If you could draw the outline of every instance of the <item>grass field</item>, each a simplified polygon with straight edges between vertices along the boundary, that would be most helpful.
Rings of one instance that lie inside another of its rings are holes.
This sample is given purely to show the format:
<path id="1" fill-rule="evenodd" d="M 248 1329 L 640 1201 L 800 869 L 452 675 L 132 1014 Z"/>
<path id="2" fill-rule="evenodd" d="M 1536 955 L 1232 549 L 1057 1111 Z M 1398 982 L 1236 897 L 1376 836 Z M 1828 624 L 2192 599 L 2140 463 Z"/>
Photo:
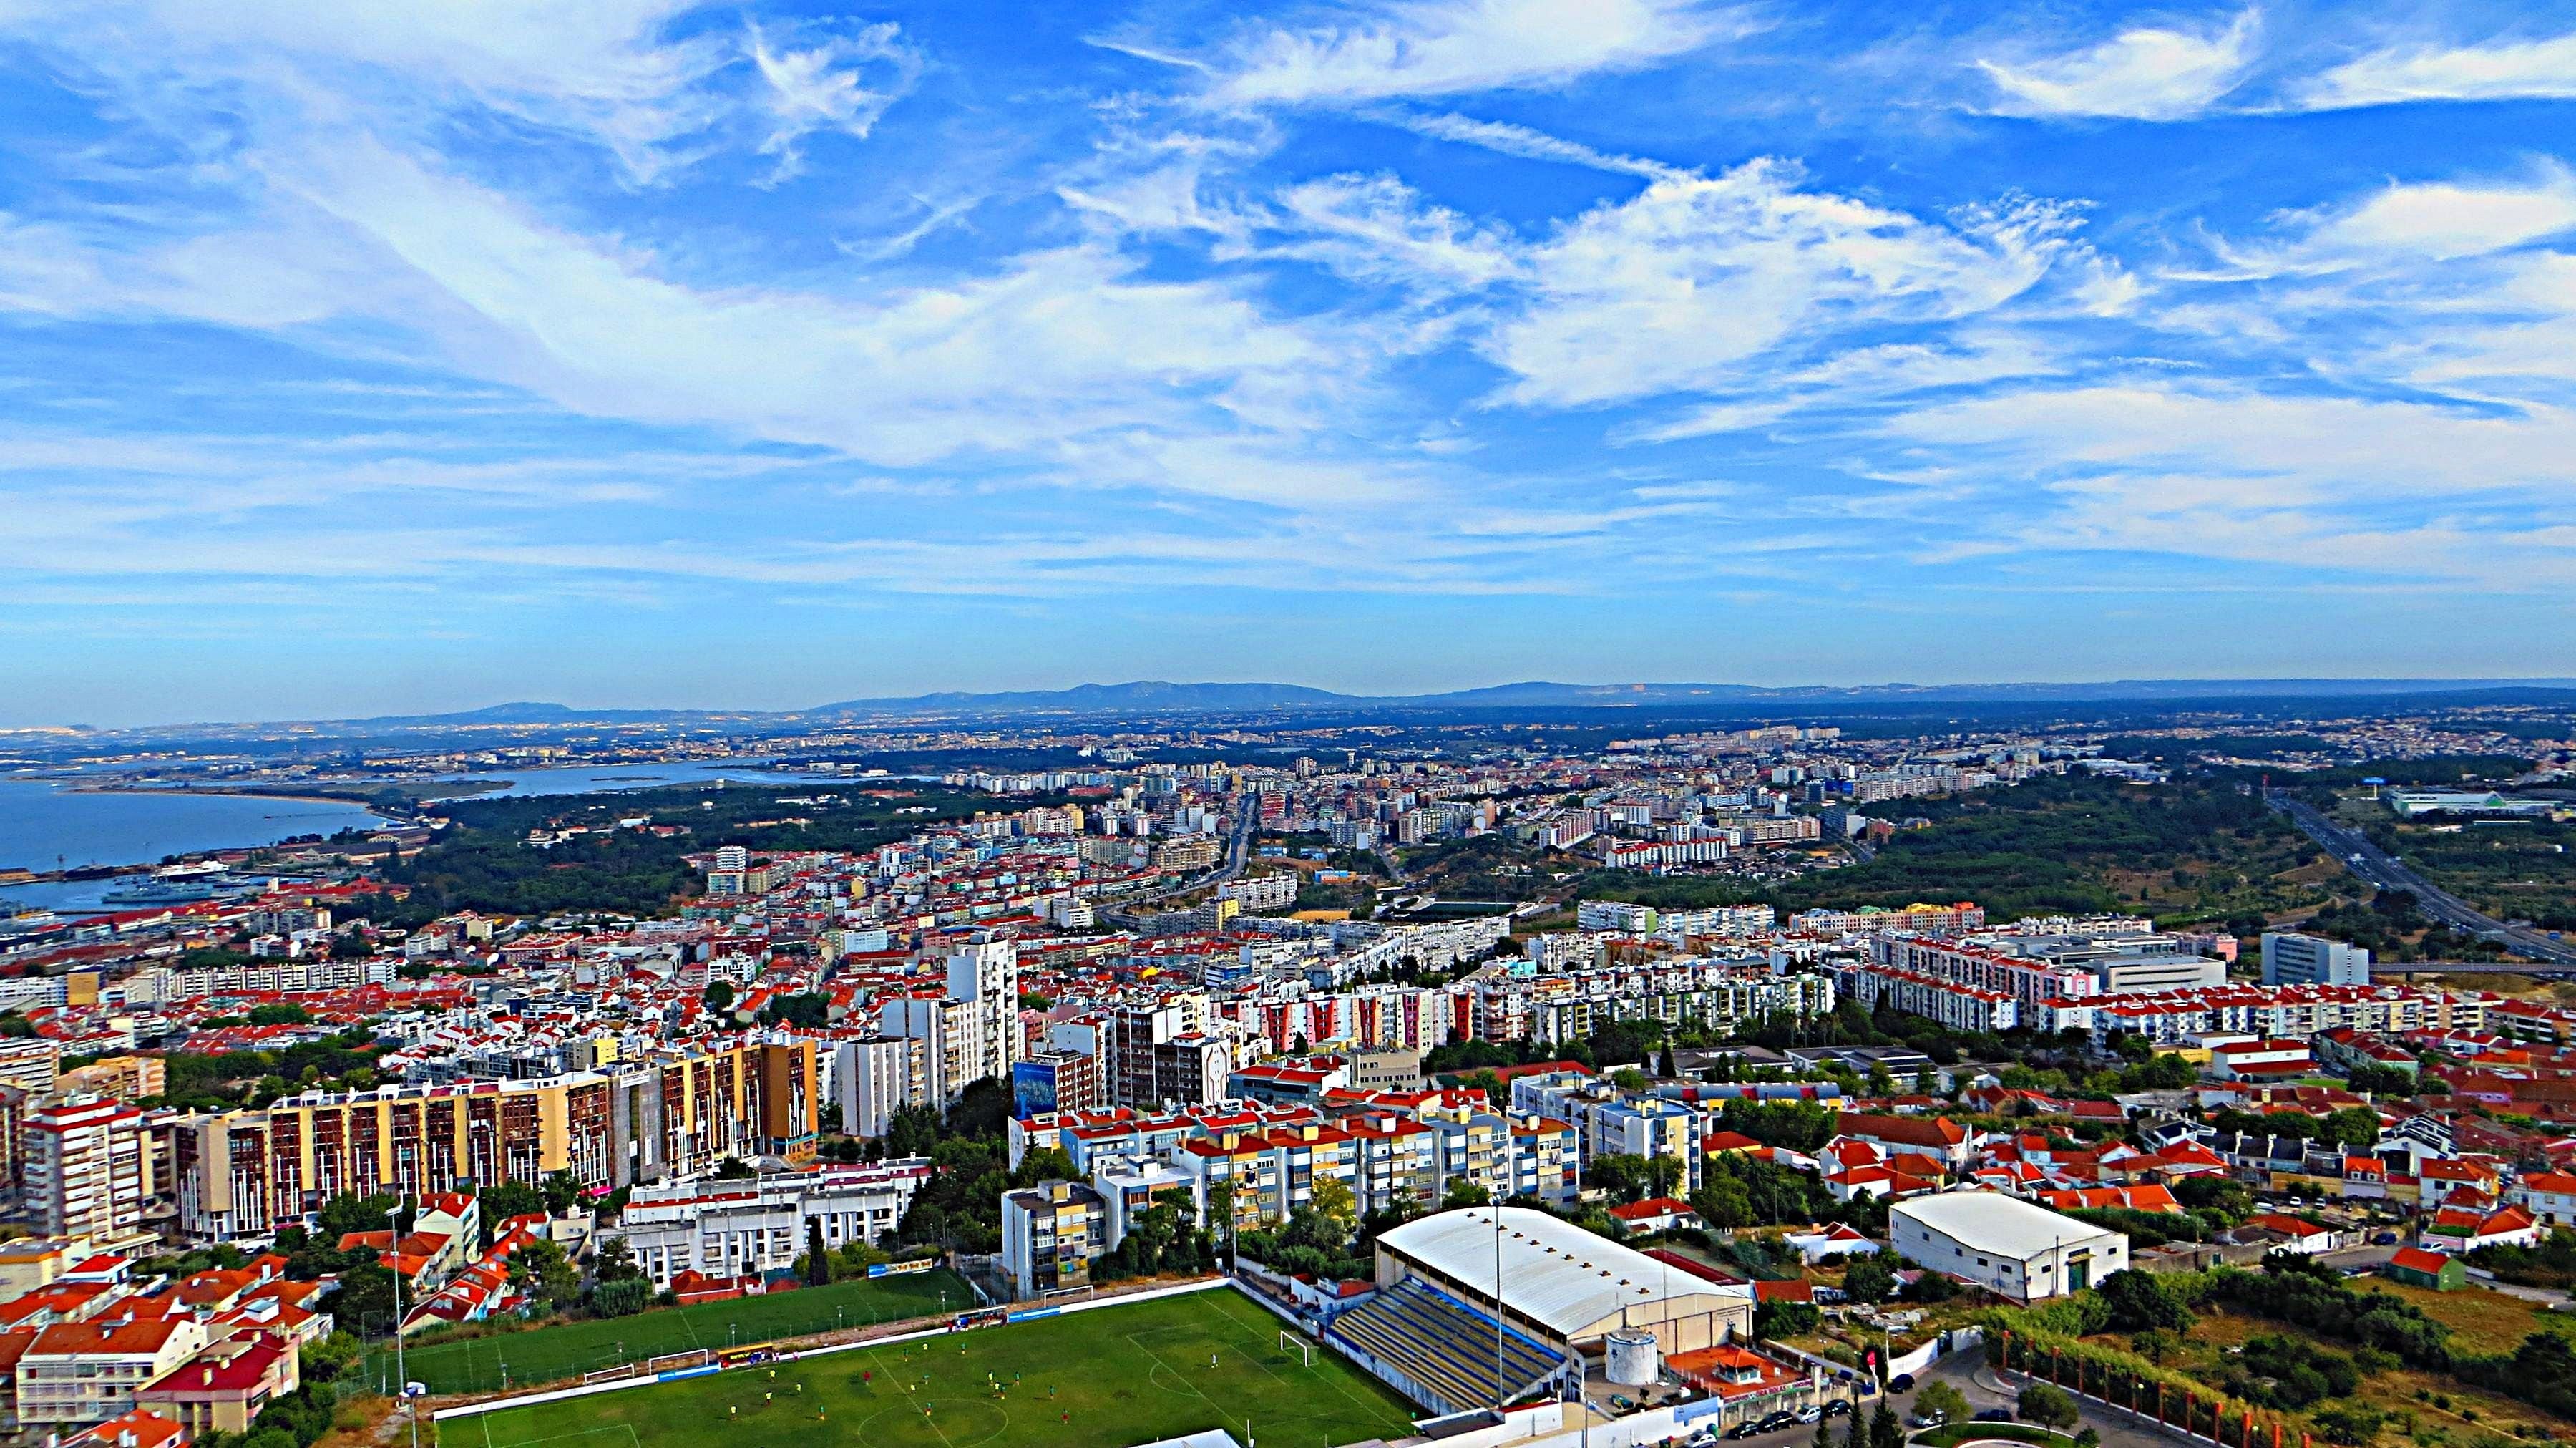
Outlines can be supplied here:
<path id="1" fill-rule="evenodd" d="M 2504 1293 L 2476 1287 L 2445 1293 L 2384 1280 L 2371 1281 L 2366 1290 L 2387 1293 L 2421 1309 L 2426 1315 L 2451 1328 L 2453 1349 L 2485 1355 L 2513 1352 L 2530 1334 L 2565 1324 L 2565 1317 L 2541 1311 L 2536 1303 Z"/>
<path id="2" fill-rule="evenodd" d="M 1278 1348 L 1279 1321 L 1226 1288 L 776 1365 L 741 1369 L 670 1383 L 442 1422 L 438 1448 L 687 1448 L 727 1440 L 751 1444 L 853 1444 L 873 1448 L 1119 1448 L 1217 1427 L 1253 1437 L 1262 1448 L 1321 1448 L 1412 1433 L 1404 1402 L 1329 1350 L 1317 1348 L 1313 1367 Z"/>
<path id="3" fill-rule="evenodd" d="M 834 1283 L 827 1286 L 572 1323 L 406 1348 L 404 1363 L 410 1377 L 435 1394 L 493 1391 L 507 1386 L 533 1386 L 663 1354 L 771 1340 L 851 1326 L 929 1316 L 975 1304 L 973 1294 L 963 1280 L 944 1268 L 927 1273 Z M 394 1356 L 388 1347 L 371 1355 L 364 1367 L 371 1378 L 391 1381 Z"/>

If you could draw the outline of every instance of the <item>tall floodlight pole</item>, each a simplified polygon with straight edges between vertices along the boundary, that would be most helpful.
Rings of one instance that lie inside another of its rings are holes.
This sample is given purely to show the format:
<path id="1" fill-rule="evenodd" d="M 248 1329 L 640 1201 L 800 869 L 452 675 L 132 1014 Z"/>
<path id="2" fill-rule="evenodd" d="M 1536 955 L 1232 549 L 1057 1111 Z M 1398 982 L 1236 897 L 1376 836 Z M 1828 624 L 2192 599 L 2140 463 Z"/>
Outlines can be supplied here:
<path id="1" fill-rule="evenodd" d="M 1506 1410 L 1506 1341 L 1504 1321 L 1503 1232 L 1499 1206 L 1489 1205 L 1489 1215 L 1494 1225 L 1495 1267 L 1495 1282 L 1494 1307 L 1497 1332 L 1496 1341 L 1497 1398 L 1496 1409 L 1499 1424 Z"/>
<path id="2" fill-rule="evenodd" d="M 402 1302 L 401 1237 L 399 1222 L 401 1206 L 398 1200 L 387 1212 L 392 1246 L 395 1307 L 394 1319 L 397 1353 L 397 1375 L 409 1424 L 411 1448 L 419 1448 L 416 1403 L 410 1392 L 410 1382 L 405 1364 Z"/>

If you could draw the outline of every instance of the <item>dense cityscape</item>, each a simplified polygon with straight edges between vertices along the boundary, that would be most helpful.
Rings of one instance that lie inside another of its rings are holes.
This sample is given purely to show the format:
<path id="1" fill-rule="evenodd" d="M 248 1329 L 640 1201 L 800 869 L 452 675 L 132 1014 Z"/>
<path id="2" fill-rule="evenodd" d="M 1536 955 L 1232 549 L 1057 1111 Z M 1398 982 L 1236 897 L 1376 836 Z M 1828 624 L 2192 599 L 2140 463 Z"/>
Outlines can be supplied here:
<path id="1" fill-rule="evenodd" d="M 0 1448 L 2576 1448 L 2576 0 L 1091 0 L 0 0 Z"/>
<path id="2" fill-rule="evenodd" d="M 1352 1375 L 1321 1431 L 1383 1436 L 1413 1418 L 1501 1438 L 1575 1429 L 1791 1437 L 1842 1413 L 1939 1429 L 2025 1342 L 2051 1355 L 2009 1406 L 2045 1426 L 2069 1362 L 2106 1347 L 2353 1444 L 2414 1412 L 2199 1368 L 2170 1335 L 2197 1312 L 2294 1322 L 2353 1276 L 2545 1313 L 2576 1267 L 2576 1005 L 2553 985 L 2576 806 L 2569 711 L 2543 701 L 2419 708 L 2342 700 L 2283 723 L 2262 706 L 2063 708 L 2014 723 L 1903 723 L 1882 708 L 1772 723 L 1410 709 L 1357 720 L 1273 712 L 639 726 L 453 720 L 271 745 L 27 735 L 24 785 L 118 802 L 301 796 L 373 811 L 359 827 L 154 860 L 21 867 L 0 954 L 0 1132 L 14 1221 L 0 1349 L 18 1432 L 319 1437 L 376 1394 L 550 1423 L 561 1383 L 600 1388 L 912 1343 L 1117 1304 L 1277 1385 L 1279 1366 Z M 2543 1417 L 2560 1382 L 2343 1328 L 2345 1347 L 2276 1350 L 2447 1368 L 2456 1400 Z M 2517 904 L 2438 850 L 2475 832 L 2537 874 Z M 2423 880 L 2421 899 L 2336 849 L 2339 830 Z M 2382 1293 L 2350 1309 L 2398 1312 L 2437 1348 L 2448 1317 Z"/>

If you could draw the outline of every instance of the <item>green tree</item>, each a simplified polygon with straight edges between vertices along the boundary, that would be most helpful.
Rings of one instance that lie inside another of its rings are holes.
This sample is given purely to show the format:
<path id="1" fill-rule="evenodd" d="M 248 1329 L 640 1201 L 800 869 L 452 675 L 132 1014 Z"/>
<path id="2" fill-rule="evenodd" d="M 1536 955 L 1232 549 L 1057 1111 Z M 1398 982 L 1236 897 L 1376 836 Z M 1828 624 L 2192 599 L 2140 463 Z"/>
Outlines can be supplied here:
<path id="1" fill-rule="evenodd" d="M 622 1236 L 604 1238 L 595 1252 L 592 1271 L 594 1280 L 605 1283 L 628 1280 L 642 1280 L 645 1275 L 635 1259 L 627 1239 Z"/>
<path id="2" fill-rule="evenodd" d="M 390 1194 L 378 1194 L 364 1197 L 342 1194 L 326 1200 L 317 1215 L 321 1240 L 335 1248 L 342 1237 L 356 1233 L 386 1230 L 390 1224 L 387 1215 L 400 1204 L 400 1199 Z M 411 1213 L 404 1212 L 398 1225 L 400 1230 L 408 1231 Z"/>
<path id="3" fill-rule="evenodd" d="M 1462 1175 L 1452 1178 L 1444 1190 L 1441 1206 L 1443 1210 L 1489 1205 L 1491 1198 L 1487 1188 Z"/>
<path id="4" fill-rule="evenodd" d="M 298 1354 L 299 1375 L 307 1381 L 322 1382 L 337 1377 L 360 1354 L 360 1341 L 346 1330 L 336 1330 L 304 1346 Z"/>
<path id="5" fill-rule="evenodd" d="M 2369 1107 L 2349 1107 L 2334 1111 L 2325 1118 L 2319 1139 L 2337 1144 L 2356 1151 L 2365 1151 L 2376 1145 L 2382 1130 L 2379 1115 Z"/>
<path id="6" fill-rule="evenodd" d="M 736 991 L 730 983 L 722 980 L 709 982 L 704 993 L 704 1003 L 707 1010 L 713 1013 L 722 1014 L 730 1011 L 736 999 Z"/>
<path id="7" fill-rule="evenodd" d="M 551 1216 L 562 1217 L 570 1214 L 583 1195 L 583 1184 L 577 1175 L 568 1169 L 561 1169 L 546 1176 L 539 1186 L 546 1209 Z"/>
<path id="8" fill-rule="evenodd" d="M 307 1024 L 312 1018 L 304 1007 L 289 1003 L 272 1003 L 252 1007 L 247 1013 L 247 1021 L 254 1026 Z"/>
<path id="9" fill-rule="evenodd" d="M 1344 1242 L 1357 1230 L 1359 1215 L 1355 1198 L 1349 1186 L 1336 1176 L 1319 1175 L 1312 1180 L 1309 1202 L 1314 1211 L 1337 1230 Z"/>
<path id="10" fill-rule="evenodd" d="M 338 1291 L 330 1300 L 330 1309 L 336 1321 L 365 1332 L 389 1332 L 394 1313 L 396 1280 L 393 1273 L 370 1257 L 344 1269 L 340 1274 Z"/>
<path id="11" fill-rule="evenodd" d="M 1745 1184 L 1736 1178 L 1711 1172 L 1704 1177 L 1702 1189 L 1692 1197 L 1693 1208 L 1708 1226 L 1721 1229 L 1731 1229 L 1751 1225 L 1754 1221 L 1751 1203 Z"/>
<path id="12" fill-rule="evenodd" d="M 883 1138 L 885 1154 L 889 1159 L 904 1159 L 929 1156 L 942 1136 L 942 1124 L 936 1111 L 927 1105 L 900 1107 L 890 1115 Z"/>
<path id="13" fill-rule="evenodd" d="M 1878 1397 L 1878 1404 L 1871 1415 L 1870 1428 L 1871 1448 L 1904 1448 L 1904 1430 L 1890 1402 L 1888 1394 L 1882 1392 Z"/>
<path id="14" fill-rule="evenodd" d="M 2113 1273 L 2100 1282 L 2099 1290 L 2110 1311 L 2109 1326 L 2115 1331 L 2137 1333 L 2159 1330 L 2176 1333 L 2187 1331 L 2196 1319 L 2178 1294 L 2152 1273 L 2130 1269 Z"/>
<path id="15" fill-rule="evenodd" d="M 2022 1389 L 2017 1401 L 2017 1412 L 2020 1419 L 2046 1427 L 2070 1430 L 2080 1420 L 2077 1404 L 2070 1394 L 2048 1383 L 2033 1383 Z"/>
<path id="16" fill-rule="evenodd" d="M 817 993 L 775 996 L 764 1004 L 760 1017 L 762 1023 L 770 1025 L 790 1025 L 819 1031 L 829 1026 L 830 996 Z"/>
<path id="17" fill-rule="evenodd" d="M 514 1217 L 546 1215 L 547 1200 L 539 1188 L 522 1182 L 504 1181 L 483 1187 L 477 1192 L 480 1228 L 486 1250 L 498 1239 L 503 1223 Z"/>
<path id="18" fill-rule="evenodd" d="M 1585 1173 L 1587 1184 L 1609 1191 L 1622 1203 L 1634 1203 L 1644 1196 L 1650 1180 L 1646 1157 L 1627 1153 L 1604 1153 L 1595 1155 Z"/>
<path id="19" fill-rule="evenodd" d="M 513 1254 L 507 1269 L 508 1281 L 533 1303 L 547 1310 L 559 1310 L 575 1301 L 579 1293 L 578 1277 L 561 1247 L 549 1240 L 539 1238 Z"/>
<path id="20" fill-rule="evenodd" d="M 592 1310 L 602 1317 L 627 1316 L 641 1311 L 650 1303 L 653 1293 L 650 1282 L 641 1277 L 594 1283 L 589 1299 Z"/>
<path id="21" fill-rule="evenodd" d="M 1841 1290 L 1854 1302 L 1867 1303 L 1883 1302 L 1893 1294 L 1895 1286 L 1893 1271 L 1875 1254 L 1851 1257 Z"/>
<path id="22" fill-rule="evenodd" d="M 1681 1157 L 1665 1154 L 1659 1154 L 1648 1158 L 1646 1168 L 1651 1195 L 1672 1198 L 1681 1188 L 1688 1175 L 1688 1165 Z"/>
<path id="23" fill-rule="evenodd" d="M 1966 1422 L 1972 1410 L 1961 1391 L 1945 1379 L 1933 1378 L 1923 1383 L 1915 1395 L 1914 1406 L 1919 1412 L 1936 1413 L 1951 1422 Z"/>
<path id="24" fill-rule="evenodd" d="M 2386 1420 L 2386 1415 L 2361 1403 L 2346 1401 L 2318 1410 L 2312 1418 L 2316 1428 L 2330 1442 L 2343 1445 L 2367 1445 L 2375 1440 Z"/>
<path id="25" fill-rule="evenodd" d="M 1754 1318 L 1754 1333 L 1757 1338 L 1768 1340 L 1793 1336 L 1813 1330 L 1821 1320 L 1820 1311 L 1813 1304 L 1780 1299 L 1756 1299 Z"/>

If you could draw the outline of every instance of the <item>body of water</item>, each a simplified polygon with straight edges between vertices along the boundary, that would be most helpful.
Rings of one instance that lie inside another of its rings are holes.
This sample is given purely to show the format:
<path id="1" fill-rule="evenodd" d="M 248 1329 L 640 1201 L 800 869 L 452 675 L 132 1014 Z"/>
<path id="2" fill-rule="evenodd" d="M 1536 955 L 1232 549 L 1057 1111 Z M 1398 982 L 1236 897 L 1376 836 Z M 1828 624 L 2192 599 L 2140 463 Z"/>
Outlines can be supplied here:
<path id="1" fill-rule="evenodd" d="M 359 806 L 304 800 L 208 794 L 82 792 L 48 780 L 0 779 L 0 864 L 47 871 L 63 866 L 152 864 L 167 855 L 269 844 L 294 836 L 374 827 L 384 822 Z M 99 909 L 98 896 L 114 884 L 86 881 L 0 888 L 0 901 L 65 910 Z"/>
<path id="2" fill-rule="evenodd" d="M 354 804 L 193 792 L 81 793 L 53 780 L 0 778 L 0 864 L 42 870 L 89 865 L 146 865 L 175 854 L 272 844 L 289 837 L 379 826 L 385 821 Z M 442 780 L 505 785 L 480 797 L 576 795 L 713 783 L 848 786 L 850 777 L 769 771 L 752 762 L 684 762 L 530 769 L 440 776 Z M 80 881 L 0 887 L 0 903 L 48 908 L 68 914 L 118 908 L 101 904 L 100 895 L 130 882 Z"/>

